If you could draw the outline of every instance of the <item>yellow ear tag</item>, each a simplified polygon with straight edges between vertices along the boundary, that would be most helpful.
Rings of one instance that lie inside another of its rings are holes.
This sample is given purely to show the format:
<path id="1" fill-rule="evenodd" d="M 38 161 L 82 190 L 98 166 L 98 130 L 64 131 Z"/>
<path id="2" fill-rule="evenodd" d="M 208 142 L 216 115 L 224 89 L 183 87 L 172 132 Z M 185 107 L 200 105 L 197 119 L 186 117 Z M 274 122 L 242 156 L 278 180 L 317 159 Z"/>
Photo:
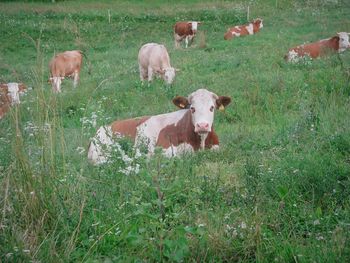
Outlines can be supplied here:
<path id="1" fill-rule="evenodd" d="M 222 105 L 220 105 L 219 109 L 220 111 L 224 111 L 225 109 L 226 108 Z"/>
<path id="2" fill-rule="evenodd" d="M 186 108 L 185 107 L 182 103 L 178 105 L 182 108 Z"/>

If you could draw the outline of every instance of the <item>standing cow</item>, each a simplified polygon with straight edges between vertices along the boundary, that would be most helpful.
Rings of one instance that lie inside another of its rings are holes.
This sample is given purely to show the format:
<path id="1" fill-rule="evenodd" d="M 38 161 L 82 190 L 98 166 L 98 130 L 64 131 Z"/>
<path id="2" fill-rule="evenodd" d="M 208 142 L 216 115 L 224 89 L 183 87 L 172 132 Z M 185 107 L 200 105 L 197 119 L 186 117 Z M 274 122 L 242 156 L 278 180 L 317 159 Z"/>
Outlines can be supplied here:
<path id="1" fill-rule="evenodd" d="M 349 33 L 345 32 L 341 32 L 331 38 L 330 38 L 307 44 L 300 45 L 293 48 L 289 49 L 288 53 L 285 55 L 285 59 L 289 62 L 298 62 L 301 58 L 308 57 L 314 59 L 323 56 L 327 54 L 336 52 L 340 53 L 344 51 L 350 47 L 349 38 Z"/>
<path id="2" fill-rule="evenodd" d="M 26 86 L 22 83 L 9 83 L 5 84 L 0 84 L 0 119 L 4 117 L 5 114 L 9 111 L 10 107 L 15 105 L 20 104 L 20 99 L 19 95 L 24 92 L 25 92 L 26 88 Z"/>
<path id="3" fill-rule="evenodd" d="M 61 92 L 61 84 L 62 80 L 66 77 L 72 77 L 74 80 L 74 87 L 75 89 L 79 81 L 79 75 L 81 70 L 82 64 L 82 58 L 83 54 L 82 51 L 76 50 L 71 51 L 66 51 L 58 54 L 54 56 L 51 60 L 49 64 L 50 74 L 50 81 L 52 85 L 53 91 L 57 93 Z"/>
<path id="4" fill-rule="evenodd" d="M 187 49 L 189 42 L 191 45 L 196 34 L 198 26 L 199 24 L 200 26 L 201 22 L 191 21 L 187 21 L 189 22 L 177 22 L 174 27 L 174 31 L 175 47 L 179 49 L 180 44 L 184 39 L 185 41 L 185 46 Z"/>
<path id="5" fill-rule="evenodd" d="M 150 83 L 153 79 L 153 75 L 156 74 L 160 75 L 166 83 L 170 85 L 174 81 L 176 69 L 171 66 L 169 56 L 166 47 L 162 45 L 155 43 L 147 43 L 140 48 L 138 56 L 138 60 L 140 73 L 140 78 L 142 82 L 147 79 Z"/>
<path id="6" fill-rule="evenodd" d="M 175 156 L 187 152 L 191 152 L 206 148 L 215 149 L 219 149 L 219 139 L 213 128 L 214 113 L 215 109 L 221 109 L 227 106 L 231 102 L 231 98 L 226 96 L 217 96 L 216 94 L 205 89 L 199 89 L 186 97 L 178 96 L 173 99 L 173 103 L 181 109 L 177 111 L 153 116 L 145 116 L 131 119 L 114 121 L 111 125 L 100 127 L 90 144 L 88 152 L 88 158 L 94 164 L 101 164 L 107 162 L 109 156 L 108 152 L 116 142 L 114 140 L 121 137 L 130 137 L 134 142 L 134 147 L 138 148 L 143 145 L 147 147 L 149 155 L 153 155 L 156 146 L 163 148 L 163 153 L 169 157 Z"/>
<path id="7" fill-rule="evenodd" d="M 259 18 L 258 18 L 256 19 L 255 19 L 251 22 L 249 24 L 238 26 L 233 27 L 228 29 L 229 30 L 225 33 L 224 38 L 225 40 L 229 40 L 235 37 L 237 37 L 247 35 L 252 35 L 260 31 L 261 28 L 263 28 L 263 20 Z"/>

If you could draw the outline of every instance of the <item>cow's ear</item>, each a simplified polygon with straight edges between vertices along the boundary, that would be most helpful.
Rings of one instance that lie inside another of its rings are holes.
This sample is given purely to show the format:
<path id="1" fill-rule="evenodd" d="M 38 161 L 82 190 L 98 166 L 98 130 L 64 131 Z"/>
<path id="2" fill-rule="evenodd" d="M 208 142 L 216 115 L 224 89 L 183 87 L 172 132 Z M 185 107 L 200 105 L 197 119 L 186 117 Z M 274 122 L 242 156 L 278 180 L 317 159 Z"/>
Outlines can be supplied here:
<path id="1" fill-rule="evenodd" d="M 26 90 L 26 86 L 22 83 L 20 83 L 19 86 L 19 91 L 22 92 L 25 90 Z"/>
<path id="2" fill-rule="evenodd" d="M 178 96 L 173 99 L 173 103 L 178 107 L 182 109 L 187 109 L 190 104 L 187 98 L 182 96 Z"/>
<path id="3" fill-rule="evenodd" d="M 223 110 L 227 105 L 231 103 L 231 98 L 227 96 L 219 96 L 217 100 L 216 98 L 216 105 L 218 109 Z"/>

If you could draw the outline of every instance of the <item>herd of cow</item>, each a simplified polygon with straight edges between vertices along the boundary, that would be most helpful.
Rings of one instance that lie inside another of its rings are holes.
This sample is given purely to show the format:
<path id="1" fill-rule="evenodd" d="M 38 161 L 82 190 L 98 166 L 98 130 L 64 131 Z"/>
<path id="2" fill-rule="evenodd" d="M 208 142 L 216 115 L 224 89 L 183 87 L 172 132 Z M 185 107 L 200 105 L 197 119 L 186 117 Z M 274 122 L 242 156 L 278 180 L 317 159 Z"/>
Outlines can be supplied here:
<path id="1" fill-rule="evenodd" d="M 206 148 L 211 149 L 219 149 L 219 139 L 213 128 L 214 110 L 218 109 L 222 110 L 231 102 L 231 98 L 226 96 L 219 96 L 205 89 L 199 89 L 186 97 L 179 96 L 173 99 L 173 103 L 181 109 L 174 112 L 153 116 L 146 116 L 124 120 L 118 120 L 107 126 L 100 127 L 90 143 L 88 153 L 88 159 L 94 164 L 101 164 L 108 161 L 112 146 L 116 143 L 115 139 L 122 137 L 130 137 L 134 142 L 135 148 L 146 145 L 149 155 L 153 154 L 156 146 L 163 148 L 163 153 L 169 157 Z M 168 84 L 172 84 L 177 70 L 171 66 L 169 55 L 165 46 L 157 43 L 147 43 L 139 49 L 138 59 L 140 78 L 143 83 L 146 79 L 149 84 L 155 75 L 159 76 Z M 49 80 L 55 93 L 61 92 L 61 83 L 66 76 L 74 79 L 74 88 L 78 83 L 84 54 L 79 49 L 56 54 L 49 63 L 50 76 Z M 314 59 L 328 54 L 332 52 L 343 52 L 350 47 L 349 34 L 345 32 L 339 32 L 336 36 L 316 42 L 297 46 L 290 49 L 284 58 L 289 62 L 297 62 L 306 57 Z M 12 105 L 19 104 L 19 94 L 25 91 L 26 87 L 21 83 L 0 84 L 0 120 Z M 175 48 L 179 48 L 183 40 L 186 48 L 191 45 L 201 22 L 191 21 L 189 22 L 177 22 L 174 27 Z M 224 35 L 224 40 L 229 40 L 239 36 L 252 35 L 260 31 L 263 26 L 263 19 L 256 19 L 245 25 L 231 27 Z"/>

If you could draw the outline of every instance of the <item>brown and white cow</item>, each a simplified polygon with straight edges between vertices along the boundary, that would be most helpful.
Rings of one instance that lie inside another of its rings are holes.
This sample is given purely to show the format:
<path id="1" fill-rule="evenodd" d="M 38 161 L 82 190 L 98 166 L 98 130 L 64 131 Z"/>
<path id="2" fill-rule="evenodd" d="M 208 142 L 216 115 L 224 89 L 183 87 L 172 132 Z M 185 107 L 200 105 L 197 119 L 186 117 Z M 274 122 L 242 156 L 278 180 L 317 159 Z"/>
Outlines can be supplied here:
<path id="1" fill-rule="evenodd" d="M 72 51 L 66 51 L 55 55 L 51 60 L 49 64 L 50 74 L 50 81 L 52 85 L 53 91 L 57 93 L 61 91 L 61 84 L 62 80 L 66 77 L 72 77 L 74 80 L 74 87 L 75 89 L 79 81 L 79 75 L 81 70 L 83 53 L 77 49 Z"/>
<path id="2" fill-rule="evenodd" d="M 137 118 L 117 121 L 108 126 L 103 126 L 98 129 L 97 133 L 90 143 L 88 154 L 89 160 L 94 164 L 101 164 L 108 161 L 107 149 L 116 143 L 114 140 L 120 137 L 130 137 L 134 142 L 134 147 L 137 149 L 143 145 L 147 146 L 149 156 L 153 154 L 157 146 L 163 148 L 163 153 L 169 157 L 180 155 L 186 152 L 191 152 L 206 148 L 213 149 L 218 149 L 219 145 L 219 139 L 213 128 L 214 112 L 217 108 L 223 108 L 231 102 L 231 98 L 226 96 L 217 96 L 216 94 L 205 89 L 199 89 L 186 97 L 178 96 L 173 99 L 173 103 L 181 109 L 177 111 L 154 116 L 145 116 Z"/>
<path id="3" fill-rule="evenodd" d="M 183 40 L 185 40 L 185 46 L 187 49 L 189 42 L 191 45 L 196 34 L 198 26 L 199 24 L 200 26 L 201 22 L 193 21 L 189 21 L 187 22 L 177 22 L 174 27 L 174 31 L 175 47 L 178 48 Z"/>
<path id="4" fill-rule="evenodd" d="M 302 58 L 308 57 L 314 59 L 323 56 L 327 55 L 327 54 L 336 52 L 340 53 L 344 51 L 350 47 L 349 38 L 349 33 L 345 32 L 341 32 L 331 38 L 330 38 L 307 44 L 300 45 L 296 47 L 289 49 L 288 53 L 285 55 L 285 59 L 289 62 L 298 62 Z"/>
<path id="5" fill-rule="evenodd" d="M 229 40 L 235 37 L 237 37 L 247 35 L 252 35 L 260 31 L 261 28 L 263 28 L 263 20 L 259 18 L 258 18 L 247 24 L 233 27 L 229 28 L 227 32 L 225 33 L 224 38 L 225 40 Z"/>
<path id="6" fill-rule="evenodd" d="M 176 69 L 172 67 L 170 63 L 170 59 L 169 55 L 165 46 L 160 44 L 154 43 L 147 43 L 140 48 L 138 56 L 139 69 L 140 73 L 140 78 L 142 82 L 147 79 L 149 83 L 153 80 L 153 76 L 156 74 L 160 75 L 166 83 L 170 85 L 174 81 Z"/>
<path id="7" fill-rule="evenodd" d="M 8 83 L 6 84 L 0 84 L 0 118 L 1 120 L 8 111 L 9 111 L 10 107 L 15 105 L 20 104 L 20 99 L 19 95 L 24 92 L 26 91 L 26 86 L 22 83 Z"/>

